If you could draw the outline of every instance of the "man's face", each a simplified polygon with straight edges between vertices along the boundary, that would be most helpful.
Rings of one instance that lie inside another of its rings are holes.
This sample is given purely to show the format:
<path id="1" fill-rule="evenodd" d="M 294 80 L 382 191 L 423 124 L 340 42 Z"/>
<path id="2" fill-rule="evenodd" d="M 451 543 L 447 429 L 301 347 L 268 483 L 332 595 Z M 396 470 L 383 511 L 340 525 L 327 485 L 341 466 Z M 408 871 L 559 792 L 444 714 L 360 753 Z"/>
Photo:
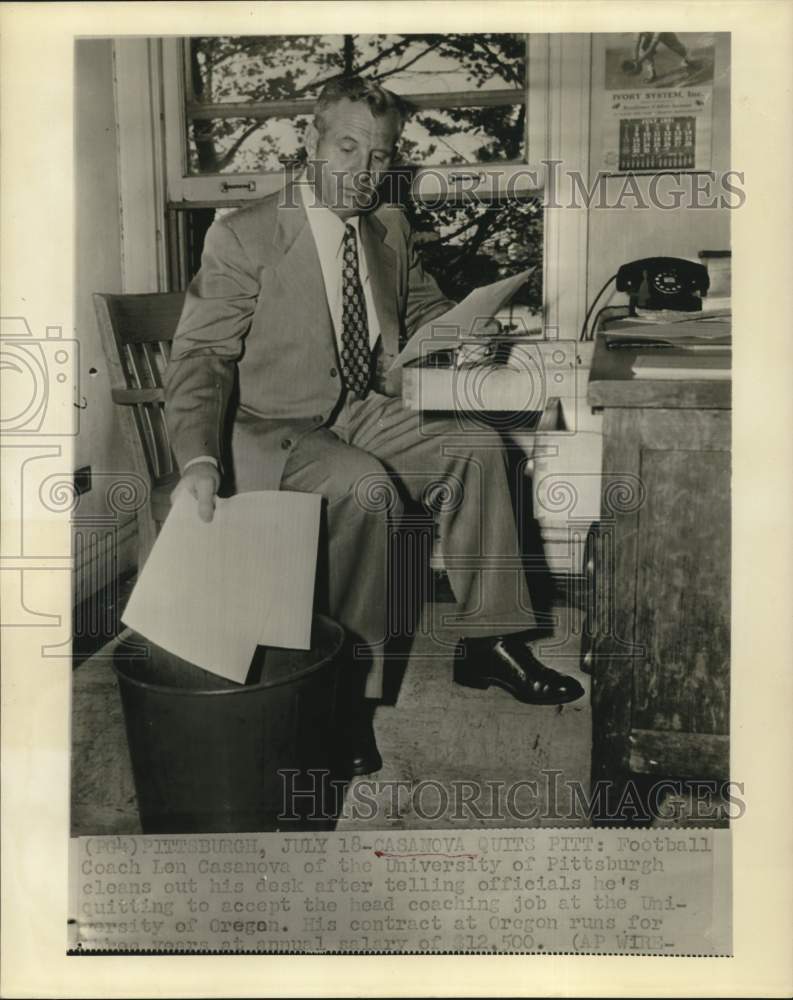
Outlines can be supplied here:
<path id="1" fill-rule="evenodd" d="M 324 117 L 326 126 L 324 134 L 320 135 L 313 124 L 308 127 L 306 145 L 310 160 L 316 161 L 313 177 L 316 191 L 320 201 L 341 218 L 347 218 L 368 210 L 376 204 L 375 190 L 384 172 L 390 167 L 399 133 L 399 119 L 393 112 L 377 117 L 373 115 L 367 103 L 344 99 L 326 110 Z"/>

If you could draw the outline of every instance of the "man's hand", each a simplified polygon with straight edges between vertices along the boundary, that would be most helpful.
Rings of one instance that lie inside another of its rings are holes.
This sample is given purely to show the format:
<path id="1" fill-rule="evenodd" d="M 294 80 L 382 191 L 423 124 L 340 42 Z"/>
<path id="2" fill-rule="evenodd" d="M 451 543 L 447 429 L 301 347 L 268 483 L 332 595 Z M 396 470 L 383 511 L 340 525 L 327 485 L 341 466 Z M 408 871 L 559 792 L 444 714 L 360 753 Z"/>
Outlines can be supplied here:
<path id="1" fill-rule="evenodd" d="M 220 483 L 220 474 L 217 468 L 210 462 L 201 461 L 191 465 L 184 473 L 171 495 L 172 503 L 179 492 L 186 490 L 197 500 L 199 517 L 205 522 L 211 522 L 215 507 L 215 500 Z"/>

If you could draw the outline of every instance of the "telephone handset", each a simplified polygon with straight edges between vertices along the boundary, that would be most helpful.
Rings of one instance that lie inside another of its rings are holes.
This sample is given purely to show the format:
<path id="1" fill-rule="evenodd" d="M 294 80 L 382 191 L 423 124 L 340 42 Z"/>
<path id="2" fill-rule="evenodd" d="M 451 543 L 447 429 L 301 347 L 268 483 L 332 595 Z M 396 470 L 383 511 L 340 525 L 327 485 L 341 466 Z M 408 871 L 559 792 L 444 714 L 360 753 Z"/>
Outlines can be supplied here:
<path id="1" fill-rule="evenodd" d="M 627 263 L 619 268 L 616 279 L 616 290 L 626 292 L 630 295 L 631 314 L 635 314 L 635 308 L 692 311 L 702 310 L 701 296 L 707 293 L 710 284 L 707 268 L 701 264 L 688 260 L 669 257 L 651 257 Z"/>

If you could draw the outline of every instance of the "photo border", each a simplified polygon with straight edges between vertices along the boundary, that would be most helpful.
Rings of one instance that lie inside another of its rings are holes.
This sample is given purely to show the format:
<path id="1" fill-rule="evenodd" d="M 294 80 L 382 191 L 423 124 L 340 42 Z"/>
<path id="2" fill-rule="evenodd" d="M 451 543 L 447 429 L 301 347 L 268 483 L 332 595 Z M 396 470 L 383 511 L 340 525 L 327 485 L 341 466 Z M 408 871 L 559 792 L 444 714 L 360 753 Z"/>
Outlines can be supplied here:
<path id="1" fill-rule="evenodd" d="M 2 71 L 2 316 L 24 315 L 35 334 L 55 325 L 73 336 L 73 40 L 76 35 L 222 33 L 336 31 L 345 18 L 360 31 L 445 30 L 452 18 L 456 30 L 613 32 L 639 30 L 661 15 L 678 29 L 732 31 L 733 167 L 745 173 L 747 201 L 732 217 L 735 345 L 734 430 L 732 774 L 745 785 L 746 815 L 734 825 L 734 958 L 482 957 L 184 956 L 74 959 L 66 957 L 70 666 L 68 659 L 43 659 L 37 630 L 3 629 L 2 749 L 3 996 L 104 996 L 477 995 L 788 995 L 791 988 L 791 805 L 780 791 L 790 786 L 790 710 L 793 706 L 791 517 L 793 482 L 789 428 L 793 426 L 791 288 L 792 66 L 793 6 L 784 0 L 665 3 L 575 2 L 463 3 L 314 3 L 178 4 L 5 4 L 0 12 Z M 52 604 L 68 627 L 71 598 L 68 573 L 52 574 Z M 4 511 L 14 511 L 4 484 Z M 69 519 L 62 522 L 68 549 Z"/>

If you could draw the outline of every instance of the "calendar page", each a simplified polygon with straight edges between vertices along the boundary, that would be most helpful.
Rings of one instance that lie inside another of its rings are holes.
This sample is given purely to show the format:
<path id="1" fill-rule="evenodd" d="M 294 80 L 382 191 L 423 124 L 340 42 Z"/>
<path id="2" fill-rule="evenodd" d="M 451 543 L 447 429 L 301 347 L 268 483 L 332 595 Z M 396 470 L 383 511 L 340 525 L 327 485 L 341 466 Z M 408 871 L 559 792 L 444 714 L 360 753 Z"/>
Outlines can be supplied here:
<path id="1" fill-rule="evenodd" d="M 601 169 L 610 174 L 694 171 L 703 171 L 711 168 L 712 98 L 716 51 L 709 35 L 641 32 L 634 34 L 614 35 L 606 50 L 604 124 Z"/>

